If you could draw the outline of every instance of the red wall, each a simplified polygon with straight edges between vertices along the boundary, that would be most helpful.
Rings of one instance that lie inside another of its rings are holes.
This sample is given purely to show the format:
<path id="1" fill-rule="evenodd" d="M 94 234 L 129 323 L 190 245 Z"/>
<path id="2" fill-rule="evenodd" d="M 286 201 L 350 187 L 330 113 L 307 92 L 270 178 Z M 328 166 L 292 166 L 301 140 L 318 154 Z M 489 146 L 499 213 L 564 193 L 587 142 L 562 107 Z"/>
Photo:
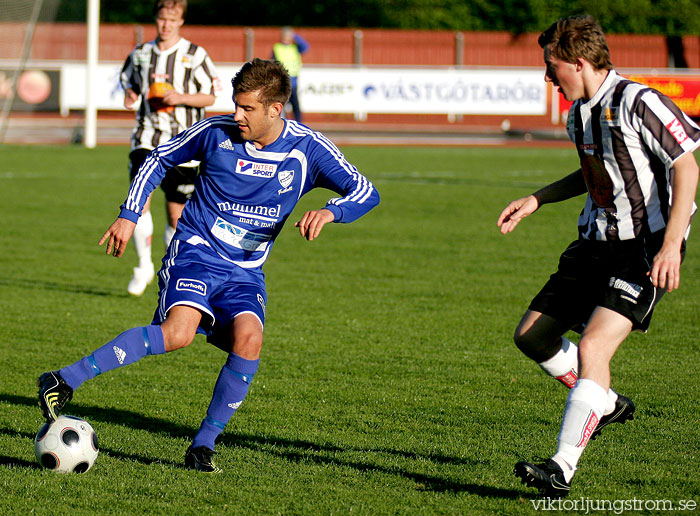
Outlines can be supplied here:
<path id="1" fill-rule="evenodd" d="M 362 29 L 362 63 L 372 65 L 411 65 L 436 66 L 455 65 L 461 52 L 462 64 L 480 66 L 542 66 L 541 52 L 536 42 L 537 34 L 527 34 L 515 37 L 507 33 L 473 32 L 462 33 L 463 41 L 459 53 L 456 42 L 456 33 L 452 31 L 414 31 Z M 246 60 L 246 32 L 253 37 L 253 57 L 269 58 L 272 45 L 278 38 L 280 28 L 210 27 L 185 25 L 182 30 L 183 36 L 205 47 L 215 62 L 240 63 Z M 39 24 L 35 33 L 31 58 L 37 60 L 83 60 L 86 56 L 86 28 L 84 24 Z M 664 36 L 624 35 L 609 35 L 608 40 L 614 64 L 619 68 L 665 68 L 668 63 Z M 310 44 L 310 49 L 303 59 L 308 64 L 353 64 L 355 59 L 355 29 L 308 28 L 297 30 Z M 103 24 L 100 29 L 100 46 L 99 59 L 105 61 L 122 61 L 138 41 L 139 36 L 146 41 L 155 38 L 155 31 L 152 25 L 135 25 Z M 700 68 L 700 36 L 685 36 L 684 41 L 688 65 L 692 68 Z M 12 42 L 1 45 L 0 58 L 11 58 L 20 54 L 21 38 L 13 38 Z M 14 25 L 0 23 L 0 30 L 7 33 Z"/>
<path id="2" fill-rule="evenodd" d="M 353 65 L 357 60 L 366 65 L 407 66 L 510 66 L 542 67 L 542 53 L 537 44 L 537 34 L 512 35 L 508 33 L 436 31 L 413 31 L 370 29 L 302 28 L 297 30 L 310 44 L 310 49 L 304 56 L 305 65 Z M 270 58 L 272 46 L 279 37 L 279 27 L 214 27 L 185 25 L 181 31 L 185 37 L 205 47 L 215 63 L 241 63 L 250 57 Z M 38 24 L 35 34 L 30 58 L 34 60 L 76 61 L 85 59 L 87 33 L 85 24 L 54 24 Z M 665 69 L 668 65 L 666 44 L 664 36 L 610 35 L 608 39 L 614 65 L 621 69 Z M 122 62 L 137 43 L 155 38 L 154 25 L 103 24 L 100 28 L 99 60 L 104 61 Z M 0 59 L 16 59 L 20 52 L 25 29 L 21 24 L 0 23 Z M 370 115 L 368 121 L 400 123 L 404 127 L 407 121 L 417 122 L 423 132 L 430 124 L 445 125 L 448 119 L 443 115 Z M 700 69 L 700 36 L 685 36 L 684 40 L 686 60 L 690 68 Z M 463 117 L 448 124 L 452 127 L 466 125 L 489 127 L 498 126 L 502 117 L 481 115 Z M 552 125 L 551 116 L 512 117 L 513 126 L 527 129 Z M 310 114 L 307 121 L 352 122 L 352 116 L 333 114 Z M 358 56 L 356 35 L 361 33 L 361 50 Z"/>

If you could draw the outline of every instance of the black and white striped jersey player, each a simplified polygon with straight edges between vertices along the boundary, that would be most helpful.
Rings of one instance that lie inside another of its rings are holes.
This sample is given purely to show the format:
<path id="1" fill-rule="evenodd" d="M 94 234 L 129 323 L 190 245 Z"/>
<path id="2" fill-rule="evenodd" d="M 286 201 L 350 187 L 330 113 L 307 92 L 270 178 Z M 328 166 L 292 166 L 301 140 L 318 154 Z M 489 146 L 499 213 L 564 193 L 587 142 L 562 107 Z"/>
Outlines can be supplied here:
<path id="1" fill-rule="evenodd" d="M 546 67 L 545 76 L 572 104 L 567 121 L 567 131 L 579 155 L 580 169 L 528 196 L 511 202 L 501 213 L 497 223 L 504 234 L 513 230 L 521 220 L 548 203 L 558 202 L 586 193 L 586 200 L 578 220 L 578 237 L 561 255 L 558 268 L 531 302 L 513 335 L 517 347 L 549 374 L 570 388 L 556 452 L 548 462 L 538 465 L 522 461 L 516 464 L 515 473 L 528 485 L 539 488 L 546 496 L 566 496 L 580 457 L 589 440 L 610 423 L 631 420 L 635 407 L 632 401 L 610 389 L 610 359 L 632 330 L 647 331 L 654 308 L 665 292 L 677 289 L 691 219 L 697 208 L 694 201 L 700 172 L 693 153 L 700 144 L 700 128 L 665 95 L 645 85 L 625 79 L 614 70 L 605 37 L 598 23 L 591 16 L 574 16 L 557 21 L 539 37 Z M 572 328 L 582 332 L 578 347 L 563 335 Z"/>
<path id="2" fill-rule="evenodd" d="M 184 23 L 187 4 L 186 0 L 156 0 L 153 8 L 157 37 L 153 40 L 136 46 L 125 60 L 120 76 L 120 81 L 125 93 L 124 106 L 128 109 L 135 109 L 136 124 L 131 136 L 131 150 L 129 156 L 129 174 L 132 181 L 150 151 L 204 118 L 205 108 L 212 105 L 222 88 L 214 65 L 205 49 L 180 36 L 180 29 Z M 173 165 L 160 185 L 165 195 L 167 221 L 164 233 L 166 248 L 173 234 L 184 205 L 194 190 L 194 180 L 198 172 L 197 161 Z M 151 255 L 151 244 L 153 225 L 149 200 L 134 234 L 134 245 L 139 261 L 127 289 L 130 294 L 140 296 L 152 280 L 155 272 Z"/>

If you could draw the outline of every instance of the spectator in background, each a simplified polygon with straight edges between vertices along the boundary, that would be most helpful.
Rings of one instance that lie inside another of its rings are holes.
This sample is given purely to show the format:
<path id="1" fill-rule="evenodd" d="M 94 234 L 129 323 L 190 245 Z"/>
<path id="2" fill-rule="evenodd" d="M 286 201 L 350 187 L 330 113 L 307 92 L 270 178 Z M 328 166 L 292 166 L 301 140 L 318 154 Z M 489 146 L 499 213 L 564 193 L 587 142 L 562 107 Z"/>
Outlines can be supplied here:
<path id="1" fill-rule="evenodd" d="M 289 102 L 291 104 L 295 120 L 302 123 L 301 112 L 298 98 L 297 89 L 298 76 L 302 66 L 302 54 L 306 52 L 309 48 L 309 44 L 289 26 L 286 26 L 281 29 L 281 41 L 274 44 L 273 49 L 273 59 L 279 62 L 285 67 L 289 74 L 292 86 L 292 90 Z"/>
<path id="2" fill-rule="evenodd" d="M 187 8 L 187 0 L 156 0 L 153 9 L 157 34 L 157 39 L 137 46 L 126 59 L 120 77 L 125 94 L 124 106 L 128 109 L 136 109 L 136 126 L 132 133 L 129 160 L 130 179 L 132 180 L 151 150 L 204 118 L 206 107 L 215 103 L 215 95 L 221 89 L 215 68 L 205 49 L 179 36 Z M 164 234 L 165 246 L 169 245 L 185 203 L 194 190 L 194 182 L 198 172 L 198 162 L 194 161 L 175 166 L 169 169 L 161 185 L 166 197 L 167 224 Z M 138 262 L 128 286 L 128 293 L 140 297 L 154 278 L 155 271 L 151 256 L 151 246 L 153 227 L 149 197 L 133 236 Z"/>

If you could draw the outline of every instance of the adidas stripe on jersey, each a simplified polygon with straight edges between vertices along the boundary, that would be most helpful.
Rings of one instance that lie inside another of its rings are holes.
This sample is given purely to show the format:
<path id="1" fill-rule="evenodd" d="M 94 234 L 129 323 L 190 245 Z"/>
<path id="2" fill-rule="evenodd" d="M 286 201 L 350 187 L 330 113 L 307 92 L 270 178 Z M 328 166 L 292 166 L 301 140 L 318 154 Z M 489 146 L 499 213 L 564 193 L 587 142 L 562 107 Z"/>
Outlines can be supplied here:
<path id="1" fill-rule="evenodd" d="M 337 147 L 324 136 L 294 121 L 286 120 L 283 132 L 277 140 L 261 149 L 242 139 L 232 114 L 207 118 L 155 149 L 144 163 L 132 183 L 120 217 L 136 221 L 149 195 L 159 184 L 168 168 L 178 163 L 196 159 L 201 161 L 200 174 L 195 183 L 195 192 L 185 207 L 174 238 L 211 247 L 223 258 L 245 268 L 259 268 L 264 263 L 275 240 L 300 197 L 315 187 L 324 187 L 341 195 L 330 199 L 325 207 L 335 215 L 335 222 L 350 222 L 358 218 L 378 204 L 379 197 L 372 183 L 347 161 Z"/>

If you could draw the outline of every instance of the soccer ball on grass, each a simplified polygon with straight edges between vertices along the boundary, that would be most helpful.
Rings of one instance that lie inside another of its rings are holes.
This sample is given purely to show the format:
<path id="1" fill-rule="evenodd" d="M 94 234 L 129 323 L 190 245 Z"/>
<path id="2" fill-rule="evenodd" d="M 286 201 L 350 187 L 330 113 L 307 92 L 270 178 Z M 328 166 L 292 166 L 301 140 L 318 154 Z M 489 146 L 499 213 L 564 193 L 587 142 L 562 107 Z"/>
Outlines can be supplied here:
<path id="1" fill-rule="evenodd" d="M 65 473 L 73 472 L 78 473 L 84 473 L 92 467 L 98 455 L 99 450 L 97 437 L 91 425 L 84 420 L 77 417 L 61 415 L 52 423 L 45 423 L 39 430 L 34 440 L 35 457 L 44 468 Z"/>

